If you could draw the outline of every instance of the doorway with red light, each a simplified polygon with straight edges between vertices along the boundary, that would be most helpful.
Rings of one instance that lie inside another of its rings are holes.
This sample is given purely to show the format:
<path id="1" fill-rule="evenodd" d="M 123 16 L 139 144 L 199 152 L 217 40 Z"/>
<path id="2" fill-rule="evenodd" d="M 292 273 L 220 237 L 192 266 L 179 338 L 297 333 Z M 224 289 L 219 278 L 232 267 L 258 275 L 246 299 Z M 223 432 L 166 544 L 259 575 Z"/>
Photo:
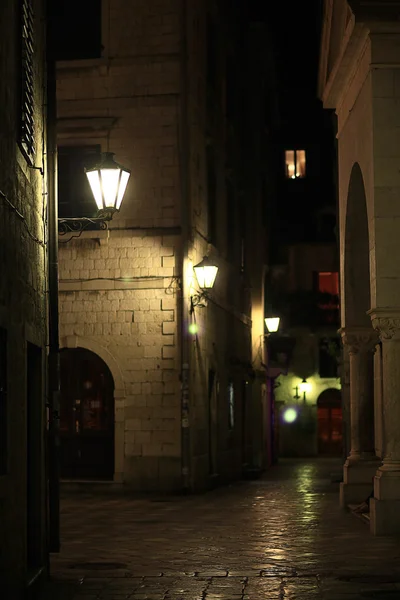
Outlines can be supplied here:
<path id="1" fill-rule="evenodd" d="M 329 388 L 321 393 L 317 401 L 318 444 L 318 454 L 328 456 L 341 456 L 343 449 L 343 431 L 342 414 L 341 393 L 339 389 Z"/>
<path id="2" fill-rule="evenodd" d="M 62 349 L 60 355 L 60 475 L 65 479 L 113 480 L 114 472 L 114 380 L 106 363 L 96 354 L 84 348 Z"/>

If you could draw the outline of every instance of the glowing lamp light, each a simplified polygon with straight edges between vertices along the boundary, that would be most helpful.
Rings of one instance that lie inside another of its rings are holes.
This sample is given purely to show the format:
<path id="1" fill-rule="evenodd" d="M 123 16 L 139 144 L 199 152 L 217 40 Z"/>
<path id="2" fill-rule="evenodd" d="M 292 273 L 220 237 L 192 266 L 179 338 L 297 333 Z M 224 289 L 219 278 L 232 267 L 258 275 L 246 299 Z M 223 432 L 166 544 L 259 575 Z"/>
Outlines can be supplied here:
<path id="1" fill-rule="evenodd" d="M 197 280 L 199 287 L 203 290 L 212 289 L 218 272 L 218 268 L 208 257 L 204 257 L 202 261 L 192 268 L 194 269 Z"/>
<path id="2" fill-rule="evenodd" d="M 265 324 L 269 333 L 274 333 L 278 331 L 280 322 L 280 317 L 272 317 L 268 318 L 265 318 Z"/>
<path id="3" fill-rule="evenodd" d="M 106 152 L 101 163 L 93 168 L 85 170 L 99 213 L 106 213 L 111 214 L 119 210 L 123 199 L 131 172 L 113 160 L 114 153 Z"/>
<path id="4" fill-rule="evenodd" d="M 284 412 L 283 413 L 283 418 L 284 422 L 289 424 L 294 422 L 297 418 L 297 411 L 293 408 L 286 408 Z"/>
<path id="5" fill-rule="evenodd" d="M 195 323 L 190 323 L 190 324 L 188 328 L 190 334 L 192 335 L 196 335 L 198 332 L 198 325 Z"/>
<path id="6" fill-rule="evenodd" d="M 311 392 L 312 387 L 311 383 L 308 382 L 304 379 L 303 379 L 299 386 L 299 389 L 301 393 L 306 394 L 310 392 Z"/>

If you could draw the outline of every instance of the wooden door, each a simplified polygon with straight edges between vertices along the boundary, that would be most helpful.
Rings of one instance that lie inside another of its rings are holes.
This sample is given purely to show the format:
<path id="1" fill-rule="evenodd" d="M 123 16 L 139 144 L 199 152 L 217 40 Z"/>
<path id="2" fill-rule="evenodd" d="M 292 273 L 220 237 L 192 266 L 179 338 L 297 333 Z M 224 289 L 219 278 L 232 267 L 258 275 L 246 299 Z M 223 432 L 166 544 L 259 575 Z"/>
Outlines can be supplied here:
<path id="1" fill-rule="evenodd" d="M 61 376 L 60 427 L 60 473 L 62 478 L 95 479 L 112 479 L 114 471 L 114 385 L 112 376 L 107 366 L 102 359 L 90 351 L 82 348 L 61 350 Z"/>
<path id="2" fill-rule="evenodd" d="M 319 397 L 317 405 L 318 429 L 318 453 L 326 455 L 341 455 L 343 442 L 342 423 L 342 412 L 340 394 L 337 390 L 327 390 Z M 332 391 L 335 393 L 328 394 Z"/>

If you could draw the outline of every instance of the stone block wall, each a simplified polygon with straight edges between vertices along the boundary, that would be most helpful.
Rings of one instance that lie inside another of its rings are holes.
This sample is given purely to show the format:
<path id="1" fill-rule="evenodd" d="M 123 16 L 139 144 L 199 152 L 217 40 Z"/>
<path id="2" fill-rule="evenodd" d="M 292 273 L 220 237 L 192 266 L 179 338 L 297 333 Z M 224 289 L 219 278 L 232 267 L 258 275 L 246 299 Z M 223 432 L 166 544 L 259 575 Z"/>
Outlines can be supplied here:
<path id="1" fill-rule="evenodd" d="M 120 214 L 114 218 L 107 232 L 85 232 L 80 239 L 60 245 L 60 311 L 62 345 L 70 346 L 84 345 L 101 356 L 109 366 L 116 382 L 115 469 L 114 479 L 141 489 L 178 489 L 181 485 L 181 336 L 184 318 L 189 318 L 190 298 L 185 298 L 182 316 L 180 288 L 184 277 L 196 292 L 192 267 L 212 251 L 220 268 L 213 301 L 206 309 L 196 309 L 189 319 L 195 319 L 200 331 L 189 340 L 190 384 L 190 444 L 191 479 L 194 487 L 201 490 L 210 486 L 209 457 L 209 369 L 217 371 L 220 391 L 215 405 L 214 444 L 221 481 L 239 477 L 242 463 L 242 437 L 241 416 L 243 380 L 248 376 L 233 365 L 251 363 L 250 318 L 242 300 L 244 281 L 238 264 L 232 265 L 227 257 L 227 223 L 228 207 L 225 188 L 225 125 L 222 113 L 217 132 L 217 200 L 218 244 L 208 245 L 206 150 L 206 29 L 208 4 L 199 0 L 187 1 L 185 15 L 180 0 L 135 0 L 128 2 L 109 0 L 103 6 L 103 58 L 59 63 L 58 77 L 59 145 L 100 144 L 102 149 L 116 152 L 116 159 L 133 171 Z M 235 388 L 235 425 L 229 426 L 228 385 L 233 380 Z M 184 69 L 182 62 L 182 23 L 186 24 L 187 45 Z M 184 255 L 183 212 L 188 222 L 188 252 Z M 183 182 L 186 177 L 188 195 L 183 198 Z M 191 267 L 182 273 L 184 259 Z M 217 60 L 223 66 L 222 53 Z M 223 73 L 219 73 L 222 91 Z"/>
<path id="2" fill-rule="evenodd" d="M 44 462 L 44 433 L 45 411 L 44 374 L 46 339 L 47 242 L 45 225 L 46 173 L 42 139 L 46 132 L 43 116 L 43 6 L 40 0 L 34 2 L 34 38 L 35 42 L 33 115 L 35 127 L 35 153 L 31 161 L 26 159 L 18 144 L 20 134 L 19 129 L 20 67 L 17 50 L 20 46 L 18 3 L 6 0 L 0 5 L 0 269 L 0 327 L 3 333 L 0 351 L 2 364 L 7 366 L 1 377 L 1 415 L 0 526 L 0 580 L 4 597 L 20 599 L 27 581 L 27 467 L 32 467 L 33 453 L 37 475 L 34 494 L 38 502 L 35 517 L 37 546 L 37 567 L 43 567 L 45 563 L 44 513 L 45 509 Z M 28 343 L 37 350 L 39 358 L 34 374 L 28 356 Z M 28 413 L 28 391 L 35 397 L 35 408 Z M 35 420 L 34 438 L 29 447 L 27 431 Z M 28 383 L 33 387 L 32 379 L 28 379 L 28 369 L 35 380 L 34 389 L 28 390 Z M 42 173 L 31 166 L 44 167 Z"/>
<path id="3" fill-rule="evenodd" d="M 177 327 L 179 286 L 175 277 L 175 261 L 179 251 L 179 238 L 172 236 L 156 237 L 111 230 L 107 238 L 72 241 L 60 249 L 60 330 L 61 342 L 64 347 L 84 347 L 97 353 L 108 365 L 113 375 L 115 388 L 115 480 L 124 482 L 140 489 L 157 489 L 178 486 L 180 474 L 179 342 Z"/>

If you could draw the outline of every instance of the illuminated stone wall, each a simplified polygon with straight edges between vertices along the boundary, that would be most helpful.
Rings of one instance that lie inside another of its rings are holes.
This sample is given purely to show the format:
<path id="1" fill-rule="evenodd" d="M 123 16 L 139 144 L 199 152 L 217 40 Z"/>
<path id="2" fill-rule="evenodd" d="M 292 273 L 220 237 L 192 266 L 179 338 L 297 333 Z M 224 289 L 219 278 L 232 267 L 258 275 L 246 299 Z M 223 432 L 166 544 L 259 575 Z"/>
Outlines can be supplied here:
<path id="1" fill-rule="evenodd" d="M 0 478 L 0 577 L 3 597 L 19 599 L 27 582 L 27 477 L 28 459 L 35 463 L 36 473 L 34 494 L 37 501 L 35 520 L 37 566 L 44 567 L 45 561 L 44 513 L 45 508 L 44 485 L 44 465 L 45 381 L 44 376 L 47 323 L 46 232 L 45 228 L 46 168 L 42 141 L 45 134 L 43 84 L 44 47 L 43 42 L 43 6 L 40 0 L 34 2 L 35 17 L 33 34 L 35 49 L 33 61 L 34 92 L 33 109 L 35 152 L 29 159 L 22 153 L 18 143 L 20 132 L 17 128 L 21 116 L 19 111 L 21 71 L 18 56 L 21 40 L 18 36 L 19 26 L 18 3 L 11 0 L 3 0 L 0 10 L 0 227 L 0 326 L 2 333 L 1 362 L 6 361 L 5 372 L 1 375 L 2 401 L 0 443 L 2 456 Z M 28 348 L 37 352 L 38 361 L 33 365 L 29 359 Z M 28 405 L 34 398 L 35 404 L 28 419 Z M 28 448 L 27 429 L 33 437 Z M 38 167 L 44 167 L 43 174 Z"/>
<path id="2" fill-rule="evenodd" d="M 223 102 L 216 102 L 216 128 L 213 134 L 217 158 L 217 242 L 209 243 L 207 200 L 206 147 L 209 141 L 205 120 L 207 99 L 206 80 L 206 5 L 200 0 L 186 2 L 187 52 L 185 58 L 185 76 L 182 70 L 182 2 L 178 0 L 119 3 L 111 0 L 103 16 L 103 58 L 59 63 L 58 76 L 59 145 L 100 144 L 102 149 L 115 152 L 117 160 L 133 171 L 120 214 L 113 219 L 108 232 L 84 232 L 80 238 L 65 244 L 60 236 L 60 331 L 62 347 L 84 346 L 99 354 L 108 365 L 116 382 L 115 403 L 115 480 L 140 489 L 180 489 L 182 485 L 181 466 L 181 410 L 182 334 L 188 339 L 189 385 L 190 485 L 201 490 L 217 482 L 240 477 L 244 461 L 252 462 L 252 444 L 263 432 L 252 435 L 253 404 L 261 405 L 261 391 L 252 397 L 250 376 L 252 368 L 251 339 L 252 332 L 250 288 L 258 296 L 257 347 L 263 326 L 262 295 L 265 248 L 255 252 L 248 242 L 246 262 L 252 265 L 253 284 L 241 271 L 241 222 L 237 219 L 234 227 L 235 257 L 228 257 L 227 238 L 229 209 L 225 188 L 226 131 Z M 207 254 L 214 258 L 220 268 L 213 297 L 207 308 L 196 308 L 189 318 L 191 293 L 198 291 L 191 268 Z M 260 215 L 262 198 L 258 197 L 256 204 L 245 203 L 248 218 L 246 235 L 253 245 L 262 244 Z M 216 371 L 215 388 L 214 408 L 209 405 L 209 370 Z M 227 388 L 234 382 L 234 423 L 231 417 Z M 224 36 L 220 36 L 220 65 L 224 65 Z M 189 334 L 186 327 L 196 320 L 197 335 Z M 243 409 L 248 411 L 245 437 L 242 424 Z M 216 464 L 210 469 L 211 437 Z M 221 90 L 224 73 L 221 69 L 217 75 Z M 186 300 L 181 297 L 182 281 L 185 285 Z M 213 414 L 212 434 L 210 430 L 210 410 Z"/>

